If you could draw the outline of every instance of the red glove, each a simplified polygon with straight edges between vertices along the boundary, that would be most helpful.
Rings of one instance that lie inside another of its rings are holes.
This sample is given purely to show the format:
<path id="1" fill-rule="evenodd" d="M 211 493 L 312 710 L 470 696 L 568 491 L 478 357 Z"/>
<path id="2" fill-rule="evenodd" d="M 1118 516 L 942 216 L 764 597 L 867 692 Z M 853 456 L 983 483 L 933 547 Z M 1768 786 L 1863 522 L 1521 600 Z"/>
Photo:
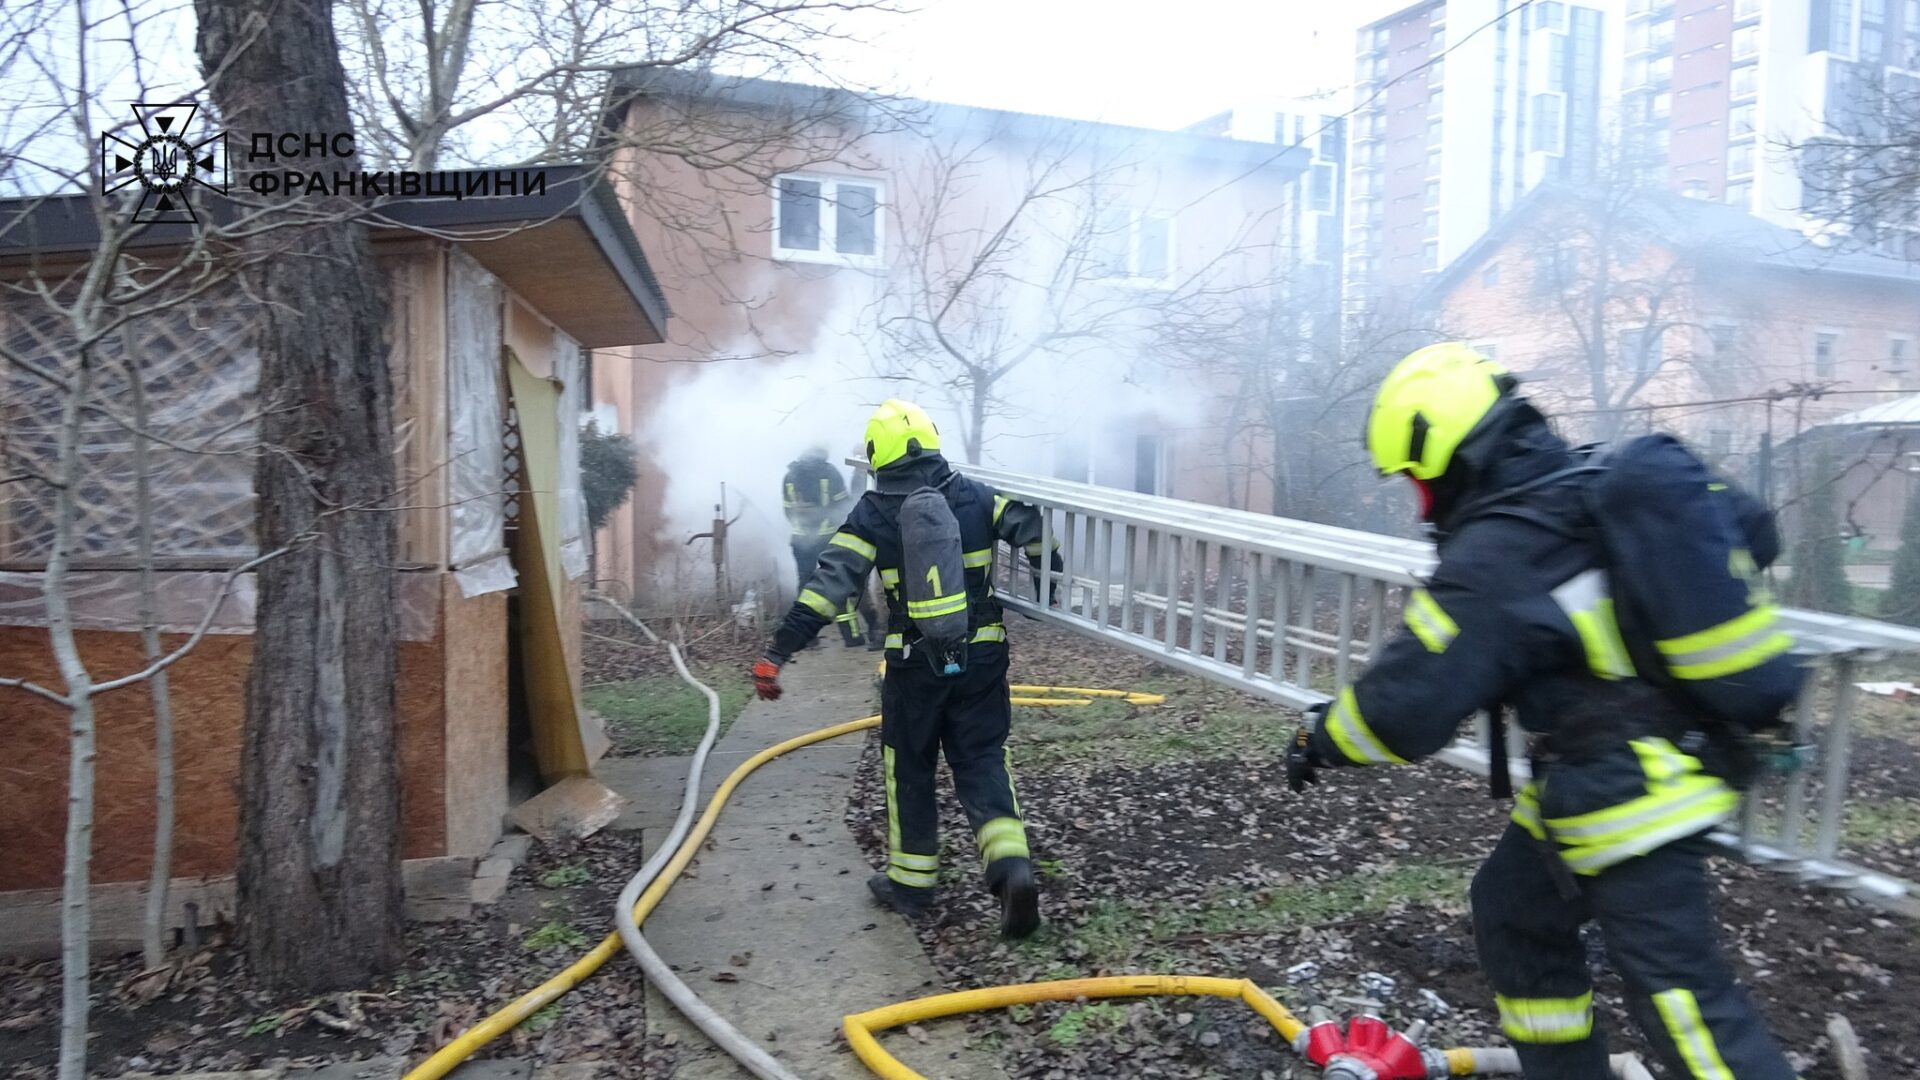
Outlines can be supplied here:
<path id="1" fill-rule="evenodd" d="M 769 658 L 763 658 L 753 664 L 751 671 L 757 696 L 763 700 L 777 700 L 783 692 L 778 680 L 781 665 Z"/>

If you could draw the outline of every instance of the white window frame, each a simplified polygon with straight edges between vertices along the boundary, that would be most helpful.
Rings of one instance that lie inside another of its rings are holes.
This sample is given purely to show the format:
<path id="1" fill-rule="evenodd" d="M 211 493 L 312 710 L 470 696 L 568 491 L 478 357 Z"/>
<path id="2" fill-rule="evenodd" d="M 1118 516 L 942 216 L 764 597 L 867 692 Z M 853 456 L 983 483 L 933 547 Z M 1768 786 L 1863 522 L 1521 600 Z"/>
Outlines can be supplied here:
<path id="1" fill-rule="evenodd" d="M 1177 215 L 1166 211 L 1158 211 L 1140 207 L 1114 207 L 1127 215 L 1125 243 L 1127 248 L 1125 272 L 1109 275 L 1109 279 L 1120 281 L 1142 288 L 1170 289 L 1177 277 L 1178 226 Z M 1165 276 L 1158 278 L 1146 277 L 1139 274 L 1140 258 L 1140 221 L 1149 218 L 1158 218 L 1166 223 Z M 1111 242 L 1112 237 L 1099 237 L 1101 242 Z M 1307 202 L 1311 203 L 1311 194 L 1309 190 Z"/>
<path id="2" fill-rule="evenodd" d="M 1495 340 L 1482 340 L 1467 343 L 1470 349 L 1490 361 L 1498 362 L 1499 343 Z"/>
<path id="3" fill-rule="evenodd" d="M 1840 368 L 1839 345 L 1844 332 L 1838 327 L 1815 327 L 1809 355 L 1809 370 L 1813 378 L 1836 378 Z M 1829 357 L 1831 370 L 1824 374 L 1820 372 L 1819 344 L 1822 337 L 1828 337 L 1832 339 Z"/>
<path id="4" fill-rule="evenodd" d="M 1667 333 L 1670 327 L 1663 326 L 1655 330 L 1643 326 L 1620 331 L 1619 346 L 1624 354 L 1631 345 L 1633 353 L 1647 352 L 1645 356 L 1624 356 L 1620 358 L 1623 369 L 1642 373 L 1658 371 L 1669 360 Z M 1655 339 L 1650 350 L 1643 350 L 1644 339 L 1651 332 Z"/>
<path id="5" fill-rule="evenodd" d="M 1712 357 L 1719 358 L 1725 353 L 1730 355 L 1739 349 L 1740 323 L 1724 319 L 1715 319 L 1708 323 L 1706 336 Z M 1715 337 L 1715 332 L 1725 330 L 1729 340 L 1726 348 L 1722 349 Z"/>
<path id="6" fill-rule="evenodd" d="M 1888 365 L 1884 370 L 1889 374 L 1903 374 L 1911 371 L 1916 361 L 1916 340 L 1914 335 L 1902 333 L 1889 333 L 1886 360 Z M 1893 349 L 1896 342 L 1903 345 L 1902 355 L 1897 358 L 1902 367 L 1896 368 L 1891 366 L 1896 359 Z"/>
<path id="7" fill-rule="evenodd" d="M 876 178 L 800 172 L 790 172 L 774 176 L 770 194 L 773 209 L 771 243 L 773 258 L 779 261 L 815 263 L 864 268 L 876 268 L 882 265 L 887 247 L 886 220 L 887 195 L 885 183 Z M 782 206 L 781 183 L 790 179 L 822 184 L 820 199 L 821 207 L 820 234 L 823 246 L 818 250 L 788 248 L 781 245 Z M 841 253 L 824 245 L 837 242 L 838 188 L 843 183 L 871 188 L 874 192 L 874 253 L 870 255 Z"/>

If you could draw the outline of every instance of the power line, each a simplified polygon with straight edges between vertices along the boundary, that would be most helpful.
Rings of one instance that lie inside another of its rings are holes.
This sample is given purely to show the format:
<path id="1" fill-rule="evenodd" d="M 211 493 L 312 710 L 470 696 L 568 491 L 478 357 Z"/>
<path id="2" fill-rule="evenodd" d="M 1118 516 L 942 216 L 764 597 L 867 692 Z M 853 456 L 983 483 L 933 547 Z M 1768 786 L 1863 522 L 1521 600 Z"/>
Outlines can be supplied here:
<path id="1" fill-rule="evenodd" d="M 1774 390 L 1748 396 L 1665 403 L 1636 404 L 1583 410 L 1555 411 L 1557 416 L 1588 416 L 1621 413 L 1650 412 L 1660 410 L 1734 405 L 1752 403 L 1768 403 L 1796 400 L 1817 400 L 1824 397 L 1869 394 L 1888 394 L 1907 395 L 1920 394 L 1920 388 L 1898 388 L 1885 390 L 1863 389 L 1844 390 L 1836 389 Z"/>

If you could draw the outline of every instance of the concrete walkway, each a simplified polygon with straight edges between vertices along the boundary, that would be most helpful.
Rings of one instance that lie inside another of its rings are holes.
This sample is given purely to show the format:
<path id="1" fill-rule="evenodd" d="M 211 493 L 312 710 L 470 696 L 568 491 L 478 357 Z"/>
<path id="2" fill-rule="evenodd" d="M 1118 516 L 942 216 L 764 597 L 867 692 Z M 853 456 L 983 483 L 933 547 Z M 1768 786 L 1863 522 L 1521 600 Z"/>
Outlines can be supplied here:
<path id="1" fill-rule="evenodd" d="M 904 920 L 873 905 L 864 884 L 872 870 L 842 820 L 862 741 L 849 737 L 794 752 L 761 768 L 736 792 L 700 856 L 645 925 L 648 938 L 696 992 L 806 1080 L 870 1077 L 838 1035 L 841 1016 L 941 990 L 930 963 Z M 702 800 L 745 758 L 773 743 L 878 710 L 872 679 L 878 655 L 824 641 L 784 670 L 782 700 L 750 703 L 709 758 Z M 663 837 L 677 811 L 685 765 L 678 759 L 622 759 L 602 762 L 595 773 L 634 804 L 614 826 Z M 910 1067 L 938 1080 L 990 1080 L 1004 1077 L 989 1053 L 966 1048 L 961 1023 L 932 1025 L 919 1039 L 896 1033 L 888 1043 Z M 662 997 L 649 992 L 649 1034 L 673 1035 L 681 1051 L 676 1077 L 692 1080 L 749 1076 L 682 1019 Z"/>

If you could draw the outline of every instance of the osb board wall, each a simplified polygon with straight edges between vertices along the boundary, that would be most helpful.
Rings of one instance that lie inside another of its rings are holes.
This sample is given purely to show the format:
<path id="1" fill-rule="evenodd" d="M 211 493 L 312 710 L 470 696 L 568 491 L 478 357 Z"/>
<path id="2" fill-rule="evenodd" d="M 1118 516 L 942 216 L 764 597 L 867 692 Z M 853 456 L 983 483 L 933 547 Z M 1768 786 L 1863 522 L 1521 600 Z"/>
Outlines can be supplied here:
<path id="1" fill-rule="evenodd" d="M 454 578 L 448 574 L 443 581 L 443 619 L 445 651 L 445 776 L 446 853 L 450 855 L 482 854 L 501 836 L 508 798 L 507 751 L 507 609 L 505 592 L 464 598 Z"/>
<path id="2" fill-rule="evenodd" d="M 243 635 L 214 635 L 170 669 L 177 760 L 174 874 L 183 877 L 231 873 L 236 855 L 241 732 L 252 639 Z M 55 887 L 61 882 L 69 759 L 66 714 L 51 704 L 17 689 L 0 688 L 0 891 Z M 137 684 L 97 698 L 98 746 L 92 876 L 97 883 L 142 880 L 148 875 L 153 816 L 152 724 L 149 691 Z M 437 641 L 400 643 L 398 706 L 406 858 L 445 855 L 442 645 Z M 57 687 L 58 677 L 45 628 L 0 627 L 0 672 Z M 86 630 L 78 635 L 84 660 L 98 675 L 115 676 L 145 666 L 138 634 Z M 185 637 L 167 635 L 166 648 L 176 647 Z"/>
<path id="3" fill-rule="evenodd" d="M 386 256 L 381 260 L 392 284 L 389 331 L 395 352 L 393 360 L 395 461 L 398 481 L 408 493 L 407 507 L 398 514 L 397 559 L 404 565 L 442 566 L 447 563 L 447 463 L 450 452 L 447 429 L 445 251 L 438 248 L 428 251 Z"/>

